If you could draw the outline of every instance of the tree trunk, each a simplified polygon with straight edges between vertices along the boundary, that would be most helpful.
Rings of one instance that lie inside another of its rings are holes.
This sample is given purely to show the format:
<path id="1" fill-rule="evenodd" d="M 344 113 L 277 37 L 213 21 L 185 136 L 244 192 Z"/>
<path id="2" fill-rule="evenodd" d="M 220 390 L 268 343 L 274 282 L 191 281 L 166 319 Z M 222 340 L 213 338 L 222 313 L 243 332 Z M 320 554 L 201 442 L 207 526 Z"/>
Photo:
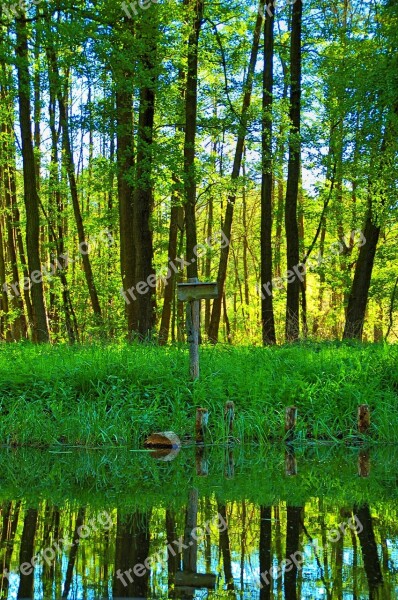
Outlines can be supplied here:
<path id="1" fill-rule="evenodd" d="M 294 273 L 293 268 L 299 266 L 299 241 L 297 217 L 297 208 L 300 172 L 300 138 L 301 88 L 301 40 L 302 18 L 302 0 L 298 0 L 293 4 L 292 15 L 292 21 L 290 55 L 291 84 L 290 95 L 290 118 L 291 126 L 289 140 L 289 151 L 288 172 L 285 207 L 285 223 L 287 246 L 287 270 Z M 299 337 L 299 299 L 300 283 L 297 276 L 291 276 L 287 282 L 286 323 L 285 331 L 286 341 L 296 341 Z"/>
<path id="2" fill-rule="evenodd" d="M 169 332 L 170 326 L 172 305 L 175 292 L 176 275 L 174 270 L 170 267 L 168 274 L 167 280 L 165 283 L 164 302 L 163 307 L 159 335 L 159 345 L 166 345 L 169 337 Z M 181 224 L 182 216 L 182 207 L 175 204 L 171 208 L 168 249 L 168 256 L 171 261 L 177 256 L 177 250 L 178 232 Z"/>
<path id="3" fill-rule="evenodd" d="M 272 580 L 268 579 L 268 584 L 264 577 L 264 579 L 261 578 L 261 574 L 265 573 L 269 574 L 271 568 L 272 558 L 272 528 L 271 507 L 260 506 L 260 532 L 259 555 L 260 577 L 261 588 L 260 589 L 260 600 L 270 600 L 271 596 Z"/>
<path id="4" fill-rule="evenodd" d="M 349 298 L 343 339 L 355 338 L 361 341 L 365 319 L 369 290 L 376 251 L 381 229 L 380 220 L 374 212 L 373 203 L 373 194 L 376 187 L 370 179 L 369 184 L 368 208 L 363 235 L 366 241 L 361 247 L 355 269 L 354 277 Z M 388 170 L 388 152 L 391 145 L 395 144 L 396 134 L 396 120 L 398 113 L 398 100 L 392 106 L 392 112 L 389 116 L 379 154 L 379 165 L 374 177 L 377 177 L 377 185 L 378 189 L 384 176 L 384 170 Z M 381 211 L 385 204 L 385 190 L 383 189 L 381 196 Z"/>
<path id="5" fill-rule="evenodd" d="M 273 119 L 272 113 L 273 97 L 273 64 L 274 42 L 274 8 L 271 4 L 265 16 L 264 36 L 263 96 L 262 103 L 263 114 L 262 119 L 262 162 L 261 213 L 261 285 L 262 301 L 261 305 L 262 319 L 262 337 L 263 345 L 276 344 L 276 339 L 273 304 L 272 287 L 273 268 L 272 261 L 272 199 L 273 177 L 272 145 Z"/>
<path id="6" fill-rule="evenodd" d="M 185 111 L 184 169 L 185 207 L 186 247 L 186 259 L 189 264 L 187 268 L 187 278 L 198 278 L 198 267 L 194 250 L 197 244 L 196 215 L 196 185 L 195 162 L 195 147 L 197 120 L 197 104 L 198 50 L 199 36 L 203 18 L 204 0 L 184 0 L 184 4 L 188 9 L 192 6 L 194 10 L 194 21 L 191 27 L 188 43 L 188 54 Z"/>
<path id="7" fill-rule="evenodd" d="M 58 101 L 60 122 L 62 129 L 62 142 L 66 169 L 68 176 L 74 214 L 76 223 L 80 252 L 82 257 L 83 267 L 92 306 L 94 314 L 97 319 L 97 324 L 102 324 L 102 313 L 93 274 L 88 248 L 78 195 L 73 155 L 71 145 L 68 118 L 66 101 L 62 90 L 61 85 L 56 55 L 53 48 L 48 46 L 48 55 L 50 66 L 53 70 L 54 80 L 56 88 Z"/>
<path id="8" fill-rule="evenodd" d="M 247 130 L 248 116 L 248 110 L 250 106 L 254 75 L 257 59 L 263 18 L 260 10 L 257 15 L 254 31 L 251 53 L 247 75 L 244 88 L 244 94 L 237 142 L 231 178 L 231 184 L 235 186 L 240 174 L 245 139 Z M 209 329 L 209 338 L 213 343 L 217 343 L 221 316 L 222 302 L 226 277 L 229 253 L 229 242 L 221 249 L 217 280 L 219 293 L 218 297 L 213 301 L 213 305 Z M 226 239 L 230 242 L 231 236 L 234 208 L 236 197 L 236 192 L 234 191 L 228 195 L 228 197 L 225 219 L 222 228 L 223 233 Z M 264 4 L 263 0 L 260 3 L 260 9 Z"/>
<path id="9" fill-rule="evenodd" d="M 116 100 L 117 173 L 119 210 L 120 242 L 120 260 L 122 283 L 124 292 L 134 287 L 135 279 L 135 242 L 133 228 L 134 187 L 132 182 L 134 165 L 134 142 L 133 123 L 134 119 L 132 95 L 132 87 L 133 71 L 129 69 L 114 79 L 117 85 Z M 125 304 L 128 336 L 130 337 L 137 327 L 137 304 L 133 300 L 131 296 L 127 296 Z"/>
<path id="10" fill-rule="evenodd" d="M 136 189 L 133 210 L 133 221 L 136 253 L 135 276 L 137 291 L 138 318 L 137 331 L 140 339 L 144 340 L 149 338 L 153 331 L 155 323 L 155 292 L 156 278 L 153 266 L 153 235 L 151 222 L 153 209 L 152 168 L 153 139 L 156 84 L 157 80 L 156 69 L 157 23 L 152 10 L 151 14 L 145 13 L 148 19 L 142 25 L 140 32 L 140 42 L 144 49 L 141 59 L 142 65 L 142 74 L 144 82 L 140 91 L 140 102 L 137 141 Z M 138 286 L 142 282 L 147 282 L 150 276 L 155 283 L 151 285 L 146 285 L 145 290 L 139 293 Z"/>
<path id="11" fill-rule="evenodd" d="M 25 15 L 21 19 L 16 19 L 16 27 L 17 43 L 16 47 L 18 82 L 19 115 L 21 132 L 24 187 L 24 198 L 26 213 L 26 240 L 29 270 L 31 275 L 36 271 L 41 272 L 39 241 L 40 222 L 39 215 L 39 196 L 38 198 L 32 135 L 31 111 L 30 102 L 30 78 L 28 62 L 28 40 Z M 33 339 L 37 342 L 49 342 L 49 335 L 44 298 L 43 282 L 32 283 L 31 291 L 33 315 Z"/>

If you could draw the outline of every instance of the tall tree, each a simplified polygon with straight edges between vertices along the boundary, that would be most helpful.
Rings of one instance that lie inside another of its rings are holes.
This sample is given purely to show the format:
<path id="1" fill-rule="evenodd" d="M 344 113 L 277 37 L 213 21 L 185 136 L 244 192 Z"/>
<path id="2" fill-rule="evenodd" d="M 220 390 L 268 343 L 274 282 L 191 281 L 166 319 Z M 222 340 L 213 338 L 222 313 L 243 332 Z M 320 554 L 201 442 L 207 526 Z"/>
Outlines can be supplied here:
<path id="1" fill-rule="evenodd" d="M 135 21 L 124 16 L 123 21 L 123 34 L 121 40 L 121 48 L 113 57 L 113 71 L 116 90 L 116 127 L 117 149 L 117 180 L 119 211 L 120 249 L 120 264 L 123 289 L 125 293 L 134 287 L 135 281 L 135 268 L 136 258 L 133 215 L 134 197 L 134 174 L 133 170 L 135 165 L 133 93 L 135 71 L 129 59 L 129 50 L 134 39 L 135 27 Z M 129 338 L 137 328 L 137 304 L 128 296 L 124 304 L 127 318 L 127 330 Z"/>
<path id="2" fill-rule="evenodd" d="M 31 275 L 41 272 L 39 241 L 40 224 L 39 213 L 39 200 L 38 196 L 32 135 L 32 125 L 30 99 L 31 81 L 29 69 L 27 20 L 24 12 L 21 17 L 16 19 L 16 55 L 18 82 L 19 119 L 21 132 L 25 207 L 26 211 L 26 243 L 29 269 Z M 32 284 L 31 291 L 33 315 L 33 324 L 32 328 L 34 342 L 49 342 L 49 336 L 42 279 L 38 278 L 36 282 Z"/>
<path id="3" fill-rule="evenodd" d="M 272 134 L 273 130 L 272 119 L 273 89 L 274 19 L 274 5 L 270 4 L 265 16 L 264 35 L 263 95 L 262 106 L 263 110 L 262 123 L 262 161 L 263 159 L 261 198 L 261 262 L 262 318 L 262 339 L 264 345 L 275 344 L 276 340 L 272 290 L 273 267 L 272 254 L 272 199 L 273 185 Z"/>
<path id="4" fill-rule="evenodd" d="M 232 192 L 228 194 L 227 205 L 222 229 L 225 239 L 229 242 L 231 239 L 233 218 L 237 192 L 236 191 L 237 181 L 240 175 L 245 140 L 247 132 L 248 118 L 248 113 L 251 101 L 254 76 L 258 53 L 263 20 L 263 11 L 264 1 L 260 0 L 260 8 L 256 16 L 252 45 L 247 74 L 244 86 L 244 92 L 240 117 L 238 134 L 231 177 L 231 182 Z M 209 339 L 215 344 L 218 340 L 218 336 L 227 270 L 229 253 L 229 243 L 225 243 L 221 249 L 217 280 L 219 294 L 213 303 L 212 311 L 208 335 Z"/>
<path id="5" fill-rule="evenodd" d="M 376 168 L 369 180 L 368 206 L 363 234 L 365 242 L 360 249 L 348 302 L 347 314 L 343 336 L 344 339 L 351 338 L 362 339 L 363 330 L 369 291 L 374 262 L 381 229 L 381 220 L 386 204 L 388 173 L 391 161 L 396 152 L 397 121 L 398 113 L 398 101 L 396 101 L 389 114 L 384 136 L 381 146 L 379 156 L 375 158 Z"/>
<path id="6" fill-rule="evenodd" d="M 290 54 L 290 123 L 288 173 L 285 206 L 285 221 L 287 264 L 287 272 L 294 273 L 293 269 L 299 265 L 299 239 L 297 213 L 298 196 L 300 176 L 301 144 L 300 137 L 301 105 L 301 45 L 302 23 L 302 0 L 298 0 L 293 4 L 292 15 Z M 295 275 L 288 278 L 287 283 L 286 318 L 285 336 L 287 341 L 297 340 L 299 336 L 299 301 L 300 283 L 298 277 Z"/>
<path id="7" fill-rule="evenodd" d="M 137 138 L 136 179 L 135 198 L 133 208 L 133 220 L 136 254 L 135 275 L 138 295 L 137 299 L 138 311 L 137 333 L 141 339 L 147 339 L 153 332 L 155 321 L 155 292 L 156 278 L 153 265 L 153 233 L 152 228 L 153 194 L 152 167 L 156 83 L 157 79 L 157 30 L 156 7 L 153 6 L 151 14 L 145 12 L 139 27 L 139 42 L 143 49 L 140 59 L 141 67 L 141 75 L 140 102 Z M 141 292 L 138 287 L 143 282 L 149 282 Z"/>
<path id="8" fill-rule="evenodd" d="M 184 152 L 184 171 L 185 205 L 186 246 L 187 272 L 187 278 L 198 278 L 198 265 L 195 259 L 194 249 L 197 244 L 196 211 L 196 188 L 195 157 L 197 120 L 198 88 L 199 37 L 203 19 L 204 7 L 204 0 L 184 0 L 184 5 L 188 10 L 188 21 L 190 25 L 190 31 L 188 39 L 188 51 L 185 105 L 185 129 Z M 191 10 L 193 14 L 193 20 L 190 14 Z"/>

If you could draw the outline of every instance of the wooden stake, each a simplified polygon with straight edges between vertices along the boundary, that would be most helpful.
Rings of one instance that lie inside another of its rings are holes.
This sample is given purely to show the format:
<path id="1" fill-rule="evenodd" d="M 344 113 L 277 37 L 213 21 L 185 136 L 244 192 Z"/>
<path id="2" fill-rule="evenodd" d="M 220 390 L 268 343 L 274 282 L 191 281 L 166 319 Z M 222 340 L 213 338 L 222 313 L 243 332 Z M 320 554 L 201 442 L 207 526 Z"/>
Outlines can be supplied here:
<path id="1" fill-rule="evenodd" d="M 233 448 L 229 447 L 226 452 L 225 475 L 225 479 L 230 479 L 234 478 L 234 457 Z"/>
<path id="2" fill-rule="evenodd" d="M 286 441 L 290 442 L 294 439 L 294 435 L 297 419 L 297 408 L 293 406 L 294 407 L 287 407 L 285 413 L 285 437 Z"/>
<path id="3" fill-rule="evenodd" d="M 225 405 L 225 409 L 224 414 L 226 424 L 227 432 L 227 436 L 228 438 L 232 438 L 233 434 L 233 425 L 235 416 L 234 413 L 234 402 L 230 401 L 227 401 Z"/>
<path id="4" fill-rule="evenodd" d="M 358 406 L 358 429 L 359 433 L 367 433 L 370 427 L 370 409 L 368 405 L 364 404 Z"/>
<path id="5" fill-rule="evenodd" d="M 195 424 L 196 432 L 196 443 L 204 443 L 204 432 L 206 427 L 208 423 L 208 409 L 202 408 L 197 408 L 196 415 L 196 426 Z"/>
<path id="6" fill-rule="evenodd" d="M 187 301 L 186 316 L 187 337 L 189 345 L 190 365 L 190 379 L 193 381 L 199 378 L 199 341 L 200 319 L 200 304 L 199 300 L 193 300 L 188 302 Z M 198 283 L 198 278 L 191 278 L 187 281 L 190 283 Z"/>
<path id="7" fill-rule="evenodd" d="M 208 462 L 205 456 L 205 447 L 201 446 L 196 448 L 196 454 L 195 452 L 196 462 L 196 472 L 197 476 L 202 477 L 204 477 L 208 475 L 209 467 Z"/>
<path id="8" fill-rule="evenodd" d="M 297 475 L 297 462 L 294 450 L 292 449 L 287 449 L 285 452 L 285 472 L 287 476 L 293 476 Z"/>
<path id="9" fill-rule="evenodd" d="M 364 478 L 369 477 L 370 471 L 370 453 L 369 449 L 363 449 L 363 448 L 359 450 L 358 459 L 358 473 L 359 477 Z"/>

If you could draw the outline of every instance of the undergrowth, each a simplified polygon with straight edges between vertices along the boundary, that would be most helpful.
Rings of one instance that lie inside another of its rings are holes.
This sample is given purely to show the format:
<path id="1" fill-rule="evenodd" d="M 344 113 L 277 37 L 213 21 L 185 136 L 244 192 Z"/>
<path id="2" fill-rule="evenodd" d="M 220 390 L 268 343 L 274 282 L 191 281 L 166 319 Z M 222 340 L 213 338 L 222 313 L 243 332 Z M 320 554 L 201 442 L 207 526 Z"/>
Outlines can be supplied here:
<path id="1" fill-rule="evenodd" d="M 357 439 L 356 423 L 357 405 L 370 404 L 372 419 L 371 430 L 368 437 L 375 442 L 398 443 L 398 346 L 331 343 L 304 343 L 274 348 L 242 347 L 201 347 L 201 379 L 193 383 L 188 380 L 188 354 L 186 348 L 175 347 L 161 348 L 150 345 L 119 345 L 74 347 L 21 344 L 3 344 L 0 349 L 0 443 L 10 445 L 50 446 L 60 444 L 76 446 L 120 446 L 139 447 L 146 435 L 154 431 L 174 430 L 180 437 L 193 435 L 196 406 L 209 409 L 208 442 L 218 443 L 225 441 L 224 406 L 228 399 L 235 403 L 234 435 L 243 443 L 252 442 L 263 443 L 284 438 L 284 408 L 290 405 L 298 406 L 297 441 L 322 440 L 350 442 Z"/>

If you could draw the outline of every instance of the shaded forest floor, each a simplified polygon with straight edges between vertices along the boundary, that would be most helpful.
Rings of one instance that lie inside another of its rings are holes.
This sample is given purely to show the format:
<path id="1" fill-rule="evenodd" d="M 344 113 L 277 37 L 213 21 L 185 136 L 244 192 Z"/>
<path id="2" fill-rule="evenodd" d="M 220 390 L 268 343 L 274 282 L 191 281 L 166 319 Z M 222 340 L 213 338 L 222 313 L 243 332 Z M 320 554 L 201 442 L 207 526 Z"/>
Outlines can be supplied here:
<path id="1" fill-rule="evenodd" d="M 188 353 L 186 348 L 124 345 L 74 347 L 21 344 L 3 344 L 0 349 L 0 443 L 13 446 L 26 445 L 42 447 L 61 445 L 94 447 L 101 446 L 126 446 L 138 449 L 149 432 L 174 430 L 181 437 L 193 434 L 196 408 L 200 406 L 209 409 L 208 443 L 225 443 L 226 435 L 223 416 L 225 402 L 230 399 L 235 403 L 236 417 L 233 434 L 243 443 L 264 443 L 284 439 L 284 407 L 291 405 L 298 406 L 297 442 L 329 441 L 356 442 L 356 417 L 358 404 L 369 404 L 373 413 L 369 441 L 398 443 L 398 346 L 331 343 L 310 343 L 272 348 L 222 347 L 201 347 L 201 380 L 194 383 L 188 381 Z"/>

